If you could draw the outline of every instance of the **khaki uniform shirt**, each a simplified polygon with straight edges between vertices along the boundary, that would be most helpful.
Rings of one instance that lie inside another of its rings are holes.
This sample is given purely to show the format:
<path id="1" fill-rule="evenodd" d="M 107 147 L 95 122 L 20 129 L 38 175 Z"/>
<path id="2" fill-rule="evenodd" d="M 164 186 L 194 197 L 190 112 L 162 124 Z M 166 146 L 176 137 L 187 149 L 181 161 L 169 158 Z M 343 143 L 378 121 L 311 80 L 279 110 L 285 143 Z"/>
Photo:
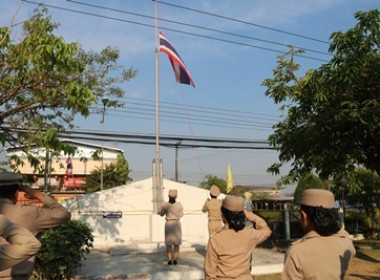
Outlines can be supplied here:
<path id="1" fill-rule="evenodd" d="M 301 239 L 292 244 L 287 253 L 281 279 L 283 280 L 304 279 L 322 280 L 333 279 L 344 279 L 344 275 L 348 267 L 349 261 L 355 256 L 355 249 L 352 242 L 349 238 L 348 233 L 342 229 L 337 233 L 328 237 L 320 236 L 317 232 L 313 231 L 308 233 Z"/>
<path id="2" fill-rule="evenodd" d="M 255 247 L 267 239 L 271 235 L 271 231 L 264 219 L 250 212 L 248 216 L 246 213 L 248 219 L 256 224 L 256 229 L 247 227 L 237 232 L 227 227 L 227 225 L 218 233 L 209 239 L 205 260 L 205 280 L 211 280 L 216 279 L 220 280 L 231 279 L 252 279 L 251 272 L 251 267 L 252 253 Z"/>
<path id="3" fill-rule="evenodd" d="M 158 213 L 161 216 L 166 215 L 165 219 L 167 220 L 165 221 L 174 220 L 179 220 L 183 215 L 183 207 L 181 203 L 180 202 L 176 202 L 172 204 L 168 202 L 164 202 L 161 209 Z"/>
<path id="4" fill-rule="evenodd" d="M 3 270 L 13 266 L 23 261 L 36 254 L 40 248 L 41 244 L 28 230 L 21 226 L 13 223 L 8 220 L 4 215 L 0 215 L 0 234 L 4 239 L 8 241 L 8 244 L 0 244 L 0 270 Z"/>
<path id="5" fill-rule="evenodd" d="M 19 206 L 15 205 L 8 199 L 4 198 L 0 198 L 0 214 L 2 214 L 13 222 L 21 225 L 30 231 L 34 236 L 46 229 L 58 226 L 59 225 L 70 219 L 71 215 L 63 206 L 49 196 L 44 196 L 41 201 L 46 208 L 42 208 L 34 206 Z M 23 276 L 28 275 L 33 271 L 35 258 L 33 257 L 7 270 L 0 271 L 0 279 L 16 279 L 16 278 L 10 276 Z M 0 244 L 5 244 L 7 243 L 4 239 L 0 240 Z M 23 279 L 23 277 L 18 277 L 17 279 Z"/>
<path id="6" fill-rule="evenodd" d="M 222 215 L 221 211 L 222 201 L 219 200 L 215 198 L 211 198 L 213 199 L 207 199 L 202 209 L 202 212 L 208 212 L 208 216 L 209 222 L 208 226 L 209 236 L 211 237 L 217 233 L 221 231 L 222 225 Z"/>

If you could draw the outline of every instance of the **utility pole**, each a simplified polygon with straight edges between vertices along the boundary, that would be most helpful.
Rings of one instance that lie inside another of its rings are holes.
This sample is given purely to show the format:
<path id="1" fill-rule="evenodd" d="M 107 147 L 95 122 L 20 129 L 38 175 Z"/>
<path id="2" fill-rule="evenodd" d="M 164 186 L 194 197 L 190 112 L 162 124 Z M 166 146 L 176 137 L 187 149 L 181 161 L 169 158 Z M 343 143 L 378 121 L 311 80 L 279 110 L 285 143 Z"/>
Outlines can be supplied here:
<path id="1" fill-rule="evenodd" d="M 48 149 L 46 149 L 45 163 L 45 167 L 44 182 L 44 189 L 46 193 L 48 192 L 49 171 L 50 170 L 49 167 L 50 162 L 49 155 L 50 154 Z"/>
<path id="2" fill-rule="evenodd" d="M 101 154 L 101 177 L 100 186 L 101 192 L 103 189 L 103 174 L 104 156 L 103 157 L 104 149 L 104 122 L 105 116 L 106 106 L 109 100 L 107 99 L 109 98 L 104 98 L 102 99 L 103 107 L 103 111 L 101 123 L 102 123 L 102 132 L 103 134 Z"/>
<path id="3" fill-rule="evenodd" d="M 178 147 L 181 143 L 183 141 L 179 140 L 178 140 L 175 145 L 175 181 L 178 182 Z"/>

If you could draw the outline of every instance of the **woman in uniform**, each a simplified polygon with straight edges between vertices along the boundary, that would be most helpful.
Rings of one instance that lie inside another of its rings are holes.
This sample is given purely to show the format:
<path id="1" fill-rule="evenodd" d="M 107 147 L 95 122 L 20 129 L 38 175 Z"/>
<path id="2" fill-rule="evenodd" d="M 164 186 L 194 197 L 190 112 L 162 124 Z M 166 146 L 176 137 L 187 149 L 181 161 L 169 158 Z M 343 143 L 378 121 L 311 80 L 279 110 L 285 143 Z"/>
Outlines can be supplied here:
<path id="1" fill-rule="evenodd" d="M 208 212 L 208 221 L 209 219 L 208 225 L 209 237 L 213 236 L 217 233 L 221 231 L 222 227 L 222 218 L 221 207 L 222 203 L 221 200 L 217 199 L 217 198 L 220 194 L 220 190 L 216 185 L 212 185 L 210 189 L 210 194 L 211 200 L 209 197 L 206 201 L 202 209 L 202 212 Z"/>
<path id="2" fill-rule="evenodd" d="M 183 207 L 180 202 L 176 202 L 177 194 L 177 190 L 169 190 L 169 202 L 165 202 L 159 210 L 158 214 L 162 216 L 166 215 L 165 232 L 165 244 L 167 248 L 167 253 L 168 265 L 177 264 L 177 260 L 179 255 L 179 247 L 182 242 L 182 233 L 180 219 L 183 215 Z M 172 252 L 174 248 L 174 253 Z"/>
<path id="3" fill-rule="evenodd" d="M 339 220 L 338 214 L 334 206 L 335 199 L 333 193 L 327 190 L 319 189 L 308 189 L 301 194 L 298 202 L 300 206 L 301 225 L 306 234 L 300 239 L 294 242 L 289 248 L 287 252 L 281 279 L 285 280 L 302 279 L 313 279 L 317 280 L 334 279 L 344 279 L 345 272 L 347 271 L 350 260 L 355 256 L 355 248 L 348 234 L 343 228 Z"/>
<path id="4" fill-rule="evenodd" d="M 264 241 L 271 235 L 271 231 L 264 219 L 248 211 L 244 210 L 244 199 L 236 196 L 226 196 L 222 204 L 222 217 L 225 225 L 221 231 L 209 239 L 205 261 L 205 280 L 227 279 L 252 280 L 251 271 L 252 252 L 256 246 Z M 255 228 L 245 226 L 245 219 L 247 219 L 255 225 Z"/>

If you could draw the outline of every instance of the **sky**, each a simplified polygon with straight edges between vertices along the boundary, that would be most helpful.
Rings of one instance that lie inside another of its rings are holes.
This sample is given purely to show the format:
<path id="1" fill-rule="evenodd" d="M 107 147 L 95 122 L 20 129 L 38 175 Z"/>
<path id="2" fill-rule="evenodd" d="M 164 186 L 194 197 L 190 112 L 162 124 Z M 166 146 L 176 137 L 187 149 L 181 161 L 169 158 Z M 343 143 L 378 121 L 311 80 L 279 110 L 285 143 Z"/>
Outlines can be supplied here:
<path id="1" fill-rule="evenodd" d="M 179 136 L 194 138 L 214 138 L 244 140 L 266 140 L 273 131 L 271 127 L 284 117 L 277 104 L 265 94 L 266 88 L 262 86 L 263 80 L 274 77 L 272 71 L 276 66 L 277 56 L 285 52 L 290 45 L 307 50 L 303 57 L 295 58 L 301 66 L 300 76 L 308 69 L 316 69 L 331 59 L 328 51 L 331 32 L 345 31 L 356 24 L 354 12 L 380 8 L 380 2 L 376 0 L 281 0 L 201 0 L 163 0 L 156 3 L 159 28 L 183 59 L 195 83 L 195 88 L 175 82 L 174 74 L 167 56 L 159 53 L 159 67 L 160 135 Z M 102 114 L 95 114 L 85 119 L 78 116 L 75 121 L 78 130 L 82 130 L 155 135 L 155 32 L 154 28 L 155 4 L 153 0 L 88 0 L 74 1 L 60 0 L 38 1 L 0 0 L 0 26 L 20 23 L 29 18 L 40 3 L 45 3 L 53 22 L 60 24 L 55 34 L 63 37 L 67 43 L 77 42 L 86 50 L 99 52 L 107 46 L 117 48 L 120 52 L 119 64 L 137 69 L 137 77 L 122 85 L 126 95 L 121 100 L 125 105 L 122 110 L 106 110 L 104 124 L 100 122 Z M 279 177 L 268 174 L 266 170 L 272 164 L 278 161 L 278 152 L 270 150 L 225 149 L 196 148 L 198 149 L 178 149 L 178 180 L 197 186 L 208 174 L 226 179 L 228 163 L 230 165 L 235 185 L 256 185 L 267 186 L 274 185 Z M 131 169 L 130 177 L 135 181 L 152 176 L 152 161 L 155 157 L 155 146 L 107 142 L 106 138 L 103 145 L 122 149 Z M 175 149 L 160 147 L 160 154 L 163 161 L 163 176 L 169 180 L 175 177 Z M 19 24 L 11 30 L 15 39 L 20 36 Z M 290 165 L 285 165 L 280 174 L 285 176 Z"/>

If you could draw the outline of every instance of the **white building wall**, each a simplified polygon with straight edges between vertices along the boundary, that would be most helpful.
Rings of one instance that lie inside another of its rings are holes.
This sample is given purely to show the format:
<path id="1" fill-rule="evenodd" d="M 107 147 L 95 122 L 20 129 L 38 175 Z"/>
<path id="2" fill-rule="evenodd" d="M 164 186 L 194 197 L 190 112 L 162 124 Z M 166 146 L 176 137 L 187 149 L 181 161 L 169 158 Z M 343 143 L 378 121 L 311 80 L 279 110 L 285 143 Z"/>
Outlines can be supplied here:
<path id="1" fill-rule="evenodd" d="M 165 218 L 153 213 L 153 205 L 152 178 L 143 180 L 100 192 L 81 196 L 63 201 L 62 203 L 72 214 L 72 219 L 80 220 L 87 223 L 93 231 L 95 248 L 109 248 L 117 246 L 135 244 L 139 242 L 156 242 L 164 245 L 164 234 Z M 184 208 L 184 216 L 181 220 L 183 242 L 190 243 L 207 244 L 208 238 L 208 222 L 207 213 L 202 213 L 201 210 L 205 201 L 209 196 L 209 191 L 195 187 L 164 179 L 164 186 L 163 197 L 166 202 L 169 189 L 178 189 L 178 195 L 177 201 L 181 202 Z M 103 211 L 118 211 L 122 212 L 122 218 L 103 218 Z"/>

